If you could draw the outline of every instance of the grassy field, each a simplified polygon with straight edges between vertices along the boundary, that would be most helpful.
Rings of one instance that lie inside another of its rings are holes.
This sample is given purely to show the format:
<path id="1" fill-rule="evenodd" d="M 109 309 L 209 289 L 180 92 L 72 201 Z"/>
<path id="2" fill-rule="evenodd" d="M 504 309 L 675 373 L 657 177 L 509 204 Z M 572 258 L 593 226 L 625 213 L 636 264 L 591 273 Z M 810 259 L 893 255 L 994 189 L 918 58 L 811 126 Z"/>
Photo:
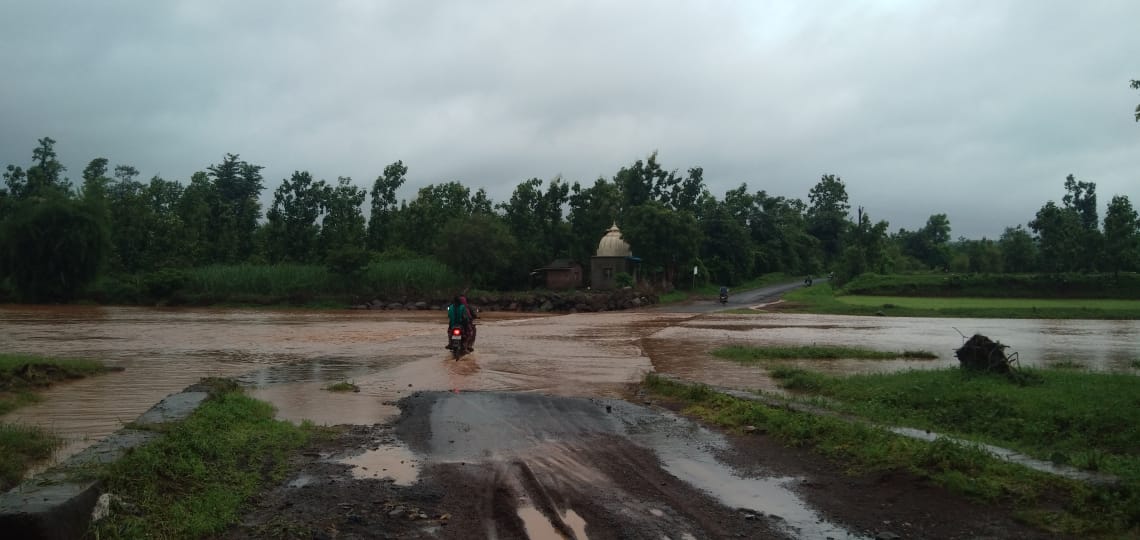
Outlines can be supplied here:
<path id="1" fill-rule="evenodd" d="M 847 359 L 869 359 L 873 360 L 908 359 L 935 359 L 939 356 L 930 351 L 918 350 L 897 352 L 876 350 L 856 347 L 819 346 L 752 347 L 748 346 L 729 346 L 713 350 L 712 354 L 718 357 L 745 363 L 755 363 L 767 360 L 790 359 L 817 359 L 824 360 Z"/>
<path id="2" fill-rule="evenodd" d="M 974 499 L 1013 506 L 1019 518 L 1049 531 L 1081 536 L 1131 537 L 1140 532 L 1140 484 L 1133 480 L 1130 466 L 1105 453 L 1120 441 L 1132 441 L 1136 431 L 1120 436 L 1098 432 L 1089 448 L 1102 453 L 1103 470 L 1120 472 L 1127 479 L 1119 486 L 1095 486 L 1044 474 L 997 458 L 977 447 L 964 445 L 942 438 L 930 443 L 898 436 L 883 429 L 826 416 L 794 412 L 720 394 L 702 385 L 685 385 L 650 375 L 644 383 L 653 394 L 686 402 L 685 413 L 728 428 L 754 426 L 790 446 L 809 448 L 838 462 L 853 474 L 902 469 Z M 960 422 L 954 414 L 984 417 L 978 426 L 1003 423 L 1000 414 L 991 413 L 991 402 L 1003 403 L 1003 395 L 1009 392 L 1008 383 L 981 381 L 982 387 L 968 385 L 966 390 L 945 390 L 973 397 L 942 405 L 945 422 Z M 925 386 L 909 390 L 906 379 L 887 387 L 865 390 L 862 399 L 886 402 L 865 407 L 886 407 L 877 414 L 863 411 L 869 417 L 895 422 L 909 417 L 906 410 L 925 395 L 947 395 Z M 1036 426 L 1049 425 L 1047 418 L 1054 414 L 1069 418 L 1073 429 L 1089 428 L 1093 433 L 1108 423 L 1120 430 L 1117 420 L 1137 413 L 1133 411 L 1116 413 L 1103 422 L 1088 417 L 1089 409 L 1077 409 L 1070 414 L 1054 409 L 1030 410 L 1027 423 Z M 833 391 L 829 385 L 842 384 L 844 388 L 857 388 L 865 379 L 839 384 L 819 375 L 788 370 L 781 374 L 788 382 L 799 376 L 806 384 L 793 384 L 799 389 L 813 388 L 820 395 Z M 1032 427 L 1026 435 L 1040 445 L 1052 444 L 1044 430 L 1032 435 Z M 1073 397 L 1066 391 L 1057 391 L 1056 398 L 1088 404 L 1091 397 Z M 1033 401 L 1041 406 L 1054 402 L 1038 397 Z M 1000 390 L 987 389 L 984 384 L 1003 384 Z M 1039 388 L 1051 388 L 1051 377 Z M 1113 396 L 1129 389 L 1113 388 Z M 895 400 L 900 393 L 914 397 Z M 851 410 L 864 411 L 851 403 Z M 1067 448 L 1065 443 L 1058 442 L 1058 448 Z"/>
<path id="3" fill-rule="evenodd" d="M 288 455 L 305 444 L 319 429 L 307 424 L 299 427 L 288 422 L 275 420 L 273 406 L 243 395 L 235 386 L 213 392 L 211 397 L 185 421 L 167 427 L 165 437 L 134 451 L 118 462 L 100 471 L 110 491 L 138 510 L 131 512 L 115 512 L 94 526 L 91 537 L 103 539 L 124 538 L 204 538 L 222 532 L 238 518 L 242 504 L 269 482 L 282 480 L 287 471 Z"/>
<path id="4" fill-rule="evenodd" d="M 39 397 L 34 391 L 62 380 L 74 379 L 105 372 L 107 368 L 102 364 L 93 360 L 47 358 L 29 355 L 0 353 L 0 414 L 4 414 L 24 405 L 38 401 Z M 48 457 L 60 443 L 59 439 L 41 428 L 0 422 L 0 492 L 15 485 L 31 465 Z"/>
<path id="5" fill-rule="evenodd" d="M 799 289 L 784 295 L 786 303 L 779 308 L 786 311 L 827 314 L 933 317 L 1095 319 L 1140 319 L 1140 300 L 1086 299 L 981 298 L 870 296 L 863 295 L 837 296 L 827 283 Z"/>

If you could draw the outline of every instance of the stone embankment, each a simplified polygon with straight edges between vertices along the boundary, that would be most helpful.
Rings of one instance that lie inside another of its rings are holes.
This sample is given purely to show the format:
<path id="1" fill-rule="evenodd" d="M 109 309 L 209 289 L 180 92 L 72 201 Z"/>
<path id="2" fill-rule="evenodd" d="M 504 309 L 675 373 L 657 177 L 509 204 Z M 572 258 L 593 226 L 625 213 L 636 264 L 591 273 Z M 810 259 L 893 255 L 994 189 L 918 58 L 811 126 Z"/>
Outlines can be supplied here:
<path id="1" fill-rule="evenodd" d="M 469 295 L 468 300 L 470 304 L 484 311 L 546 312 L 558 312 L 567 313 L 613 311 L 631 309 L 656 304 L 659 297 L 653 293 L 631 289 L 620 289 L 611 291 L 535 292 L 527 293 L 475 294 Z M 355 309 L 390 310 L 442 310 L 451 302 L 451 298 L 399 298 L 397 299 L 376 299 L 352 306 Z"/>

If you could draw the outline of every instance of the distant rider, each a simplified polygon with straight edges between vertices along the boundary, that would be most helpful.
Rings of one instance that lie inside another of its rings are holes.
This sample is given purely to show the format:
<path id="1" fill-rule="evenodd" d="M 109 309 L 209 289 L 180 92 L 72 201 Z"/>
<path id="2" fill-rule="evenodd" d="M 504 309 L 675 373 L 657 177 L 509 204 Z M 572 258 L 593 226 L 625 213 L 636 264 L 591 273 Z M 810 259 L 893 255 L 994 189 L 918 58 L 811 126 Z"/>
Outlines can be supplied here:
<path id="1" fill-rule="evenodd" d="M 476 320 L 478 311 L 468 304 L 466 296 L 462 294 L 458 297 L 464 308 L 465 324 L 465 332 L 468 337 L 467 348 L 468 352 L 473 352 L 477 332 L 474 320 Z"/>
<path id="2" fill-rule="evenodd" d="M 465 296 L 458 295 L 453 298 L 453 301 L 447 308 L 449 323 L 449 331 L 454 328 L 458 327 L 462 328 L 465 336 L 465 347 L 469 353 L 474 350 L 473 346 L 475 335 L 474 324 L 473 322 L 474 316 L 473 312 L 467 304 Z"/>

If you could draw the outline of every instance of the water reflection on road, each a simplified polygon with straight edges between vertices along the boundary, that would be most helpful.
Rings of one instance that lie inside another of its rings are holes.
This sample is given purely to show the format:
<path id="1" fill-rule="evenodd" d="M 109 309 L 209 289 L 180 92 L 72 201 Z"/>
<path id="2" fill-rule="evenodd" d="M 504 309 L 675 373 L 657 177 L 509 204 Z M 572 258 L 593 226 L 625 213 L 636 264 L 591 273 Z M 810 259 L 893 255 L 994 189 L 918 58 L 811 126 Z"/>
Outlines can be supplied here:
<path id="1" fill-rule="evenodd" d="M 384 423 L 397 412 L 392 402 L 416 390 L 484 390 L 534 392 L 568 396 L 621 397 L 627 386 L 653 370 L 707 383 L 738 388 L 774 388 L 763 369 L 716 359 L 709 351 L 728 344 L 827 344 L 861 346 L 888 350 L 925 349 L 940 355 L 936 361 L 849 361 L 813 362 L 812 368 L 844 373 L 956 366 L 952 351 L 962 343 L 962 334 L 983 333 L 1018 350 L 1023 365 L 1046 365 L 1060 361 L 1072 361 L 1094 370 L 1140 373 L 1132 365 L 1140 356 L 1140 321 L 1075 321 L 877 318 L 782 314 L 750 315 L 671 313 L 654 310 L 554 316 L 510 313 L 484 313 L 475 353 L 455 362 L 444 349 L 443 316 L 439 311 L 407 312 L 133 308 L 65 306 L 40 307 L 0 306 L 0 351 L 96 358 L 126 370 L 52 387 L 42 402 L 10 413 L 2 420 L 44 425 L 69 439 L 61 455 L 73 453 L 130 421 L 165 396 L 207 376 L 235 376 L 253 388 L 255 395 L 273 402 L 283 418 L 329 423 Z M 361 389 L 358 393 L 331 393 L 323 388 L 338 381 L 351 381 Z"/>

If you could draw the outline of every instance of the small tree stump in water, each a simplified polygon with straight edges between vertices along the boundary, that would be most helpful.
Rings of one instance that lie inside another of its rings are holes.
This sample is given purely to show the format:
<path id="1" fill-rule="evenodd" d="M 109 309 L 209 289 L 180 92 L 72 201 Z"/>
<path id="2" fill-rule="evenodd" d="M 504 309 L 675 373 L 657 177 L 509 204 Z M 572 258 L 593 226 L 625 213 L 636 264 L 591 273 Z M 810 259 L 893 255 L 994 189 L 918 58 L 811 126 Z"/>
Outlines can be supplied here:
<path id="1" fill-rule="evenodd" d="M 975 334 L 960 348 L 956 350 L 955 355 L 959 360 L 962 369 L 1008 374 L 1012 371 L 1009 361 L 1004 351 L 1008 346 L 996 342 L 981 334 Z"/>

